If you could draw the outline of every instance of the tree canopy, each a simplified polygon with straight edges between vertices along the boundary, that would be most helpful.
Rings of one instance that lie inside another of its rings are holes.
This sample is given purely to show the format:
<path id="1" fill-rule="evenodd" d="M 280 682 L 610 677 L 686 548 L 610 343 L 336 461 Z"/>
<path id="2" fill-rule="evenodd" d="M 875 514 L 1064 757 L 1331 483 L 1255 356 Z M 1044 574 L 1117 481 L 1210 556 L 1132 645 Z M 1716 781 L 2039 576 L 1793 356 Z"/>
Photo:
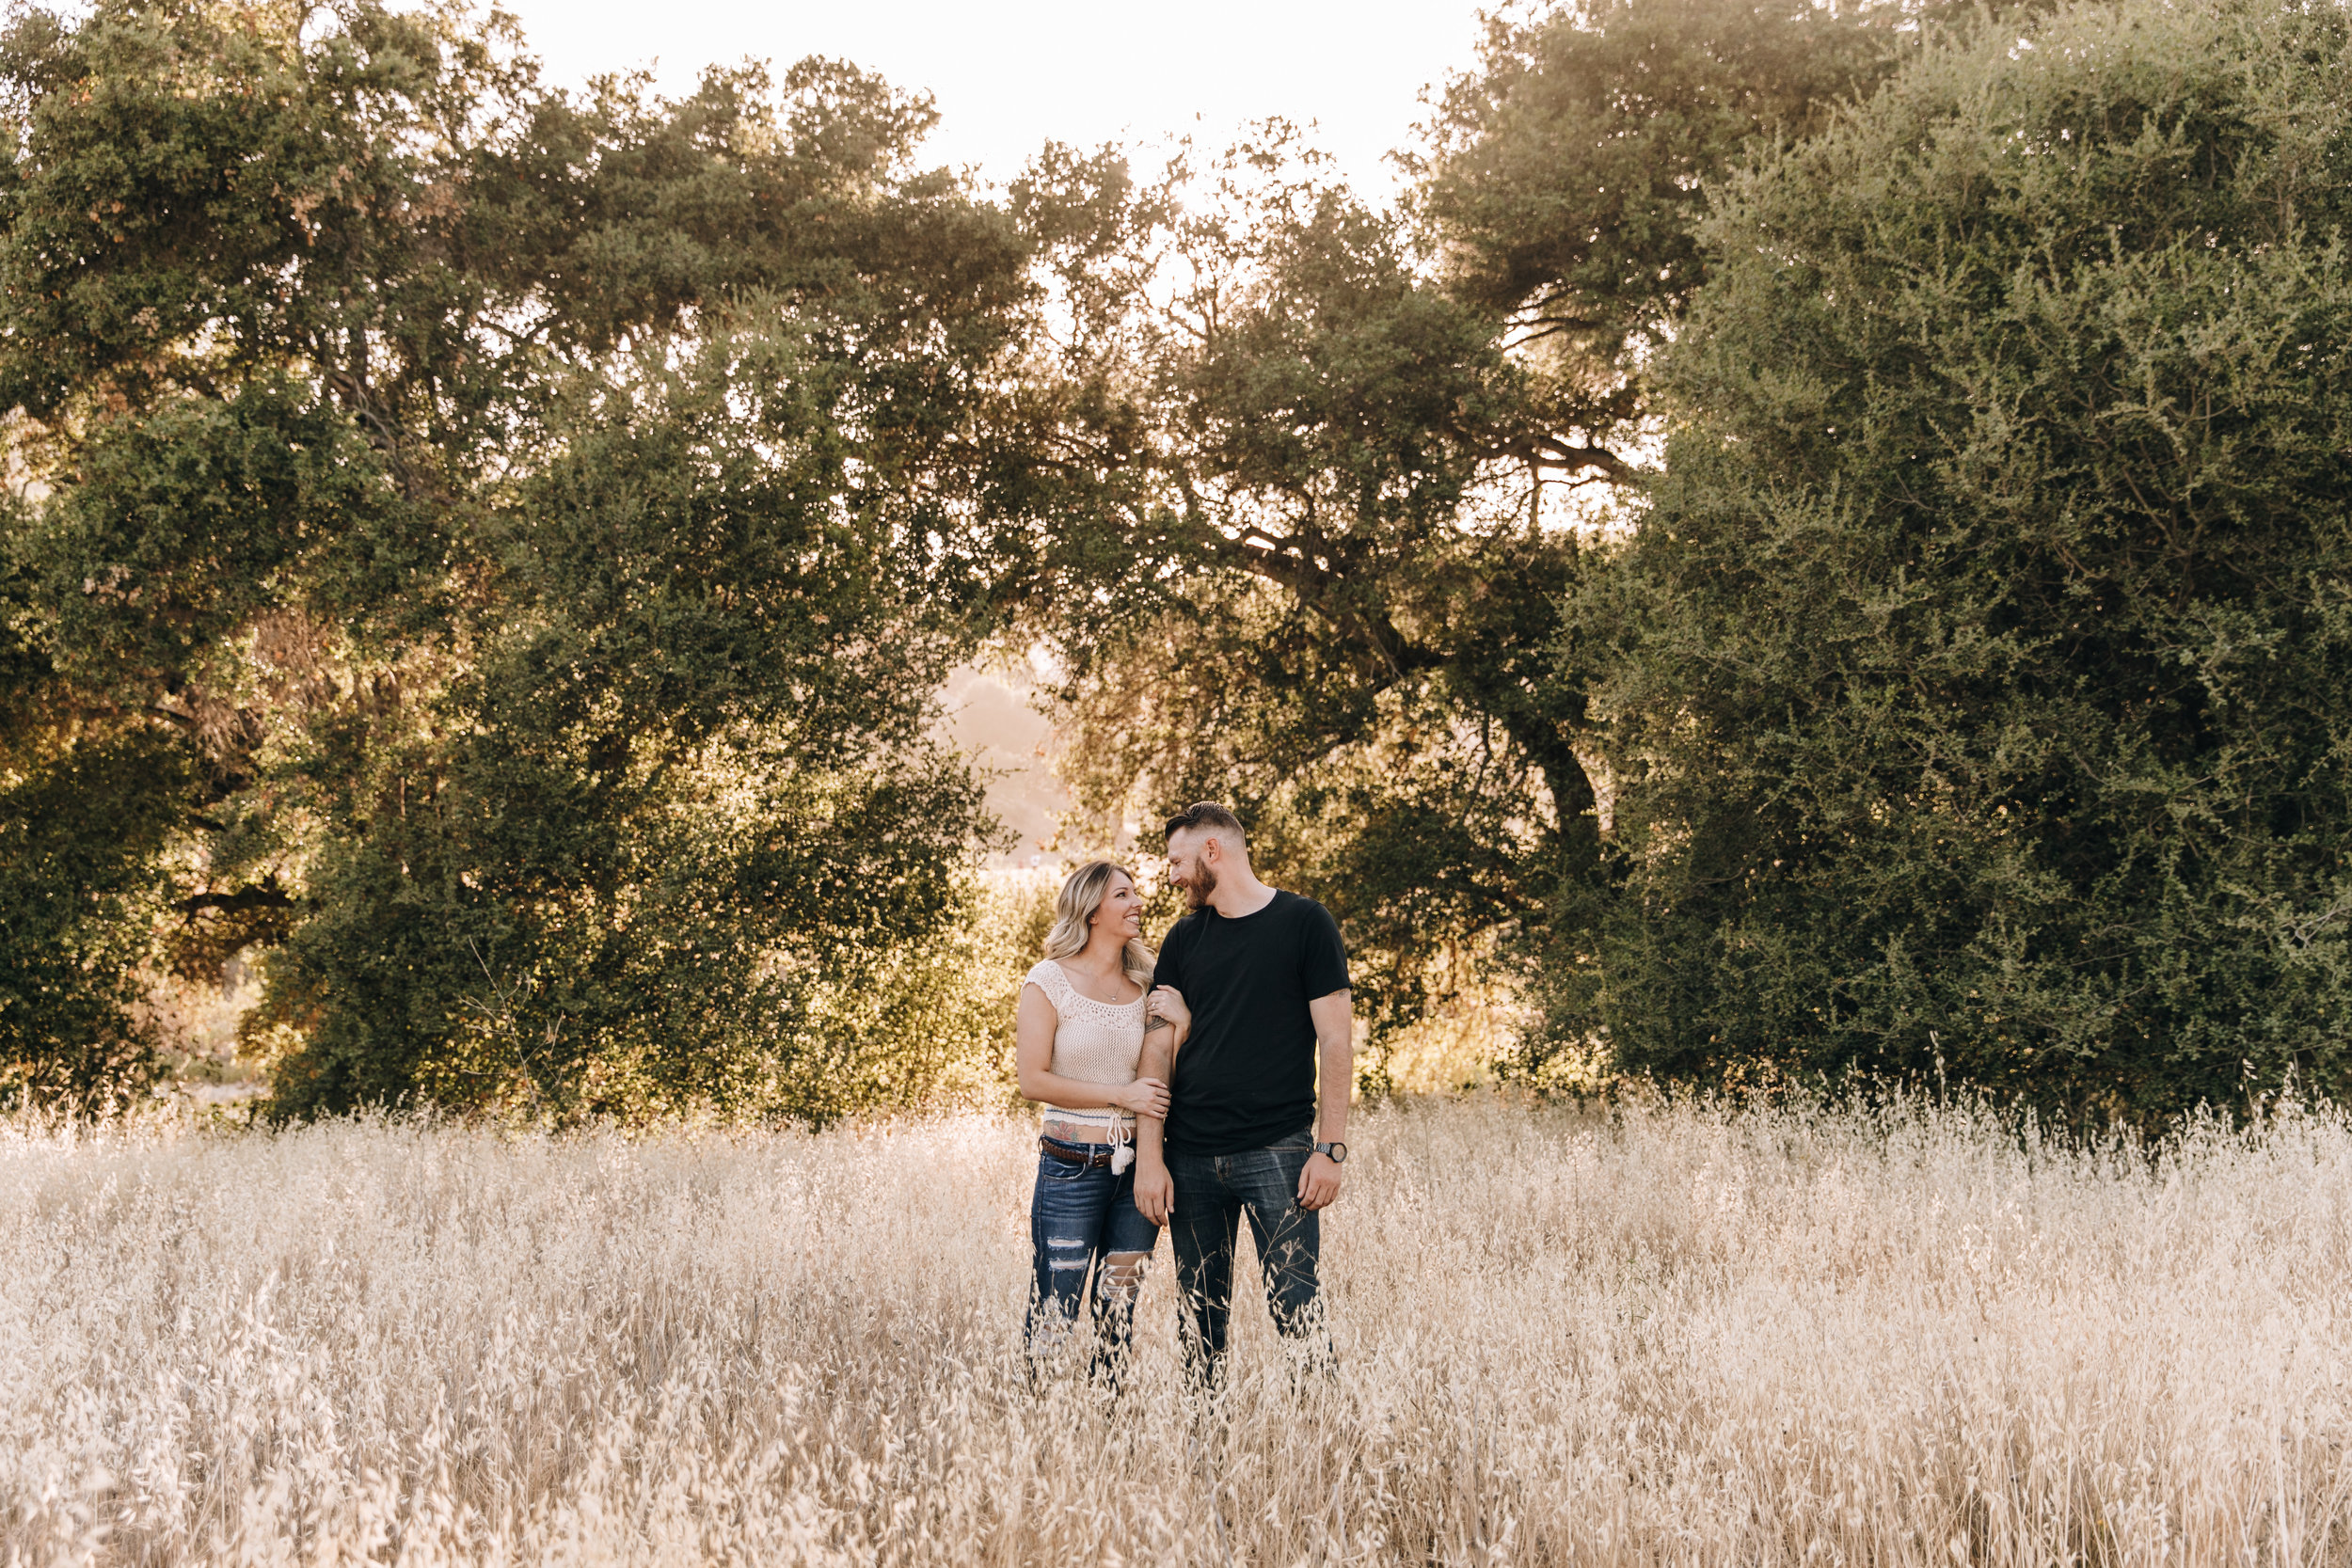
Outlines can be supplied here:
<path id="1" fill-rule="evenodd" d="M 970 846 L 989 832 L 973 779 L 925 737 L 932 691 L 980 625 L 993 529 L 1017 532 L 1025 500 L 988 409 L 1032 299 L 1025 243 L 1005 213 L 914 160 L 930 108 L 843 64 L 716 72 L 676 103 L 615 78 L 580 96 L 543 88 L 503 24 L 358 3 L 335 7 L 103 6 L 74 25 L 28 12 L 1 50 L 13 136 L 0 203 L 0 387 L 28 500 L 8 519 L 7 951 L 0 958 L 0 1053 L 31 1084 L 87 1089 L 139 1053 L 138 1022 L 113 978 L 135 958 L 202 968 L 254 942 L 275 946 L 259 1027 L 276 1034 L 279 1101 L 297 1110 L 412 1098 L 596 1105 L 785 1095 L 807 991 L 823 975 L 937 928 Z"/>
<path id="2" fill-rule="evenodd" d="M 1560 612 L 1608 560 L 1563 502 L 1580 485 L 1639 491 L 1648 474 L 1638 448 L 1654 420 L 1648 363 L 1704 276 L 1705 182 L 1826 120 L 1915 50 L 1923 12 L 1889 8 L 1850 13 L 1729 0 L 1645 2 L 1556 10 L 1490 29 L 1480 68 L 1455 81 L 1436 108 L 1405 212 L 1374 212 L 1329 179 L 1279 124 L 1256 144 L 1121 198 L 1066 262 L 1101 315 L 1081 337 L 1086 404 L 1127 411 L 1084 449 L 1104 478 L 1078 528 L 1092 574 L 1033 619 L 1065 657 L 1073 779 L 1086 805 L 1149 818 L 1152 802 L 1228 797 L 1248 814 L 1276 869 L 1329 900 L 1348 931 L 1376 1041 L 1466 979 L 1566 962 L 1607 895 L 1588 698 L 1598 673 L 1559 661 L 1580 636 Z M 1065 212 L 1099 211 L 1105 188 L 1067 157 L 1032 182 Z"/>
<path id="3" fill-rule="evenodd" d="M 1614 641 L 1601 701 L 1621 776 L 1614 826 L 1628 881 L 1605 921 L 1581 1014 L 1629 1063 L 1677 1077 L 1870 1069 L 1951 1076 L 2071 1105 L 2154 1114 L 2301 1077 L 2331 1092 L 2344 1085 L 2352 718 L 2347 393 L 2347 22 L 2339 8 L 2266 3 L 2186 8 L 2126 0 L 1935 48 L 1820 134 L 1772 157 L 1725 193 L 1704 236 L 1716 261 L 1662 372 L 1677 420 L 1661 480 L 1620 571 L 1581 603 L 1582 625 Z"/>
<path id="4" fill-rule="evenodd" d="M 1120 191 L 1117 264 L 1142 283 L 1105 296 L 1061 372 L 1094 404 L 1121 412 L 1077 450 L 1095 481 L 1063 544 L 1087 562 L 1062 592 L 1030 600 L 1021 618 L 1060 654 L 1072 732 L 1065 770 L 1083 804 L 1108 816 L 1149 816 L 1160 801 L 1229 799 L 1249 817 L 1262 862 L 1329 900 L 1356 944 L 1360 999 L 1383 1024 L 1410 1018 L 1426 993 L 1430 960 L 1445 948 L 1539 909 L 1588 823 L 1589 787 L 1559 721 L 1533 690 L 1572 559 L 1540 538 L 1523 501 L 1497 505 L 1476 494 L 1492 471 L 1478 444 L 1510 411 L 1521 378 L 1489 341 L 1488 323 L 1417 275 L 1398 223 L 1337 190 L 1278 135 L 1269 143 L 1151 189 Z M 1025 190 L 1037 198 L 1084 176 L 1077 163 L 1043 169 Z"/>
<path id="5" fill-rule="evenodd" d="M 1843 105 L 1867 96 L 1937 30 L 1979 9 L 1941 0 L 1830 6 L 1804 0 L 1593 0 L 1488 19 L 1478 69 L 1457 74 L 1435 102 L 1422 144 L 1404 156 L 1416 180 L 1409 203 L 1438 251 L 1449 293 L 1493 323 L 1529 375 L 1515 420 L 1493 433 L 1494 447 L 1545 471 L 1628 483 L 1638 477 L 1654 412 L 1648 367 L 1708 274 L 1703 229 L 1713 188 L 1754 158 L 1821 130 Z"/>
<path id="6" fill-rule="evenodd" d="M 705 1104 L 820 1117 L 906 1087 L 923 1021 L 977 1016 L 937 988 L 976 962 L 969 870 L 994 832 L 971 769 L 933 740 L 943 676 L 992 650 L 1049 654 L 1081 848 L 1198 797 L 1241 808 L 1266 870 L 1340 915 L 1376 1045 L 1462 985 L 1500 980 L 1540 1007 L 1518 1063 L 1729 1083 L 1931 1071 L 2068 1106 L 2151 1116 L 2301 1077 L 2342 1087 L 2346 953 L 2343 304 L 2345 21 L 2290 0 L 2010 6 L 1593 0 L 1490 23 L 1479 64 L 1435 97 L 1398 205 L 1360 200 L 1285 125 L 1145 171 L 1119 149 L 1047 148 L 1001 193 L 923 162 L 931 105 L 841 61 L 716 71 L 675 100 L 627 75 L 549 88 L 505 20 L 451 8 L 109 1 L 69 16 L 21 11 L 0 40 L 0 386 L 12 482 L 0 513 L 0 1075 L 33 1093 L 88 1099 L 136 1085 L 151 1063 L 142 986 L 246 957 L 267 979 L 245 1029 L 290 1114 L 416 1101 L 571 1116 Z"/>

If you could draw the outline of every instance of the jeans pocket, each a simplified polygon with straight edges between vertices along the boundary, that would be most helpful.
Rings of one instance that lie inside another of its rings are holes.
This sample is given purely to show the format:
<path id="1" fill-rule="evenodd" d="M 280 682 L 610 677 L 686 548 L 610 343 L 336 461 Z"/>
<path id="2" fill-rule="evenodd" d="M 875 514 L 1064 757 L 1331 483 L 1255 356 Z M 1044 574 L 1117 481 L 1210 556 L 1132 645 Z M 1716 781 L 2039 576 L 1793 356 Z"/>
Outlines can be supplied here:
<path id="1" fill-rule="evenodd" d="M 1056 1183 L 1075 1183 L 1083 1179 L 1092 1167 L 1083 1163 L 1064 1160 L 1050 1154 L 1041 1154 L 1039 1173 L 1041 1180 Z"/>

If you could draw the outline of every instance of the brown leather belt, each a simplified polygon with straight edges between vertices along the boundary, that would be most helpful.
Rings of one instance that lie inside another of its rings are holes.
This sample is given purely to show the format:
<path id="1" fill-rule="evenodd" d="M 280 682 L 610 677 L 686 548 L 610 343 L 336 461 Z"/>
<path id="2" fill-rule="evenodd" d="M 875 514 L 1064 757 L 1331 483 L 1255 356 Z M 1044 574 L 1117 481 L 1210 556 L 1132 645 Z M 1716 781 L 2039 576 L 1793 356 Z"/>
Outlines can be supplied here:
<path id="1" fill-rule="evenodd" d="M 1089 1168 L 1107 1168 L 1111 1163 L 1114 1145 L 1090 1146 L 1071 1144 L 1041 1135 L 1038 1139 L 1041 1151 L 1062 1162 Z M 1091 1149 L 1092 1153 L 1080 1153 L 1079 1149 Z"/>

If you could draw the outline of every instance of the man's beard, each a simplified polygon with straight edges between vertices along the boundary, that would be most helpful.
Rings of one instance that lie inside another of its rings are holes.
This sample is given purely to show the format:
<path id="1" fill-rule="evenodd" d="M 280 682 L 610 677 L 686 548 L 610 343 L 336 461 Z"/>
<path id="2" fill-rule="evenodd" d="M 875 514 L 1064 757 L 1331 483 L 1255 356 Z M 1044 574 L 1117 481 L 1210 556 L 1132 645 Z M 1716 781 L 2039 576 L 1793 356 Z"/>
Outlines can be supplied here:
<path id="1" fill-rule="evenodd" d="M 1216 872 L 1204 862 L 1197 862 L 1187 879 L 1186 891 L 1190 907 L 1196 910 L 1206 905 L 1217 886 Z"/>

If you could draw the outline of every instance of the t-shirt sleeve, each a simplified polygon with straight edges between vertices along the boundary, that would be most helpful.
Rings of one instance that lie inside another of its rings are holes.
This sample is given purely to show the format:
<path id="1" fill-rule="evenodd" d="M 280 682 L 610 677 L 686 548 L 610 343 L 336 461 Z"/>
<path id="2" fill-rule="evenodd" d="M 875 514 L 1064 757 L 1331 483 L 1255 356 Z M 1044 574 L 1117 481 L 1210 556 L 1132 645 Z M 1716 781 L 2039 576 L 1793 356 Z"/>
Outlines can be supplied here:
<path id="1" fill-rule="evenodd" d="M 1312 1001 L 1351 988 L 1343 943 L 1337 923 L 1325 907 L 1315 900 L 1307 900 L 1303 915 L 1301 974 L 1305 995 Z"/>
<path id="2" fill-rule="evenodd" d="M 1171 987 L 1181 994 L 1185 993 L 1183 942 L 1184 927 L 1181 920 L 1171 927 L 1157 950 L 1152 985 Z"/>
<path id="3" fill-rule="evenodd" d="M 1051 960 L 1043 960 L 1033 966 L 1025 977 L 1025 985 L 1036 984 L 1054 1006 L 1057 1017 L 1064 1012 L 1062 993 L 1068 983 L 1057 966 Z"/>

